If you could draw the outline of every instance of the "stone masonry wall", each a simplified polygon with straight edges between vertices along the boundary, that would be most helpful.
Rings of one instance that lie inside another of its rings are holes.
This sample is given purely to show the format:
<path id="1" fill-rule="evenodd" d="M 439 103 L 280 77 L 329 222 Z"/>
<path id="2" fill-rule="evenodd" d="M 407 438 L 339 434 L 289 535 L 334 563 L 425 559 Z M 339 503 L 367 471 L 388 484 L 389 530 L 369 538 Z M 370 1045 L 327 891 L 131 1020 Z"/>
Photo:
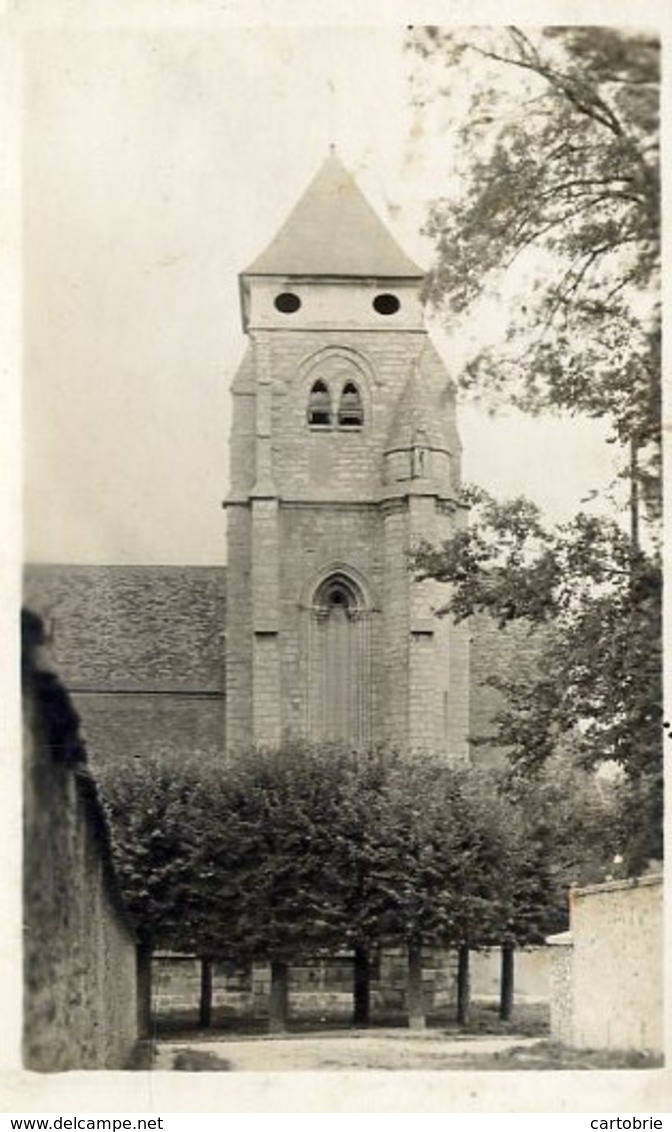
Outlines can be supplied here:
<path id="1" fill-rule="evenodd" d="M 44 1071 L 126 1068 L 133 1053 L 137 1035 L 136 1006 L 136 945 L 115 888 L 105 821 L 94 782 L 85 765 L 85 752 L 78 734 L 78 720 L 67 694 L 54 675 L 36 668 L 24 676 L 24 1059 L 27 1068 Z"/>
<path id="2" fill-rule="evenodd" d="M 570 918 L 573 941 L 573 973 L 574 995 L 573 1044 L 580 1047 L 650 1050 L 658 1053 L 663 1049 L 662 1014 L 663 988 L 663 889 L 661 876 L 643 878 L 638 882 L 618 882 L 576 890 L 571 897 Z"/>
<path id="3" fill-rule="evenodd" d="M 663 891 L 662 876 L 656 875 L 629 881 L 613 882 L 575 890 L 571 893 L 570 910 L 571 939 L 555 936 L 555 969 L 553 974 L 551 1019 L 553 1036 L 577 1048 L 632 1050 L 660 1053 L 663 1048 Z"/>
<path id="4" fill-rule="evenodd" d="M 377 497 L 382 484 L 383 454 L 394 411 L 402 391 L 421 352 L 426 334 L 400 331 L 372 332 L 307 332 L 277 333 L 270 335 L 270 354 L 274 385 L 272 432 L 274 476 L 278 490 L 283 498 L 316 498 L 322 492 L 325 498 L 341 497 L 356 500 Z M 311 430 L 306 425 L 306 409 L 310 385 L 321 373 L 320 365 L 313 365 L 313 359 L 326 349 L 343 350 L 343 373 L 352 376 L 362 391 L 365 413 L 362 430 Z M 352 361 L 346 360 L 349 351 Z"/>
<path id="5" fill-rule="evenodd" d="M 353 1005 L 353 960 L 349 953 L 322 958 L 306 959 L 291 965 L 289 976 L 289 1018 L 307 1018 L 334 1021 L 352 1018 Z M 213 989 L 212 1004 L 221 1019 L 244 1021 L 263 1019 L 268 1016 L 270 984 L 270 966 L 260 961 L 246 966 L 224 961 L 212 963 Z M 153 960 L 153 1012 L 161 1020 L 177 1014 L 194 1014 L 198 1009 L 200 990 L 200 961 L 192 956 L 161 953 Z M 383 1018 L 395 1017 L 404 1012 L 406 1003 L 407 960 L 402 949 L 389 949 L 380 954 L 371 969 L 371 1006 L 374 1017 Z M 423 984 L 425 1005 L 428 1012 L 444 1010 L 455 1003 L 456 965 L 454 953 L 426 947 L 423 959 Z"/>
<path id="6" fill-rule="evenodd" d="M 515 993 L 516 1001 L 535 1001 L 548 1002 L 550 995 L 550 975 L 553 949 L 545 945 L 526 948 L 517 948 L 515 952 Z M 501 966 L 501 947 L 493 947 L 470 953 L 470 972 L 471 992 L 474 998 L 489 998 L 498 1001 L 500 994 Z"/>
<path id="7" fill-rule="evenodd" d="M 318 581 L 327 567 L 341 563 L 355 569 L 364 581 L 373 607 L 369 615 L 372 654 L 378 657 L 381 634 L 381 614 L 379 598 L 382 584 L 382 525 L 376 508 L 351 504 L 331 507 L 316 505 L 288 505 L 281 508 L 280 567 L 281 595 L 282 689 L 283 731 L 305 735 L 308 723 L 308 693 L 310 678 L 310 607 Z M 380 665 L 374 666 L 371 695 L 374 734 L 383 734 L 385 693 Z"/>
<path id="8" fill-rule="evenodd" d="M 482 765 L 500 764 L 504 753 L 497 741 L 495 718 L 505 705 L 503 694 L 487 682 L 492 677 L 506 678 L 515 672 L 520 679 L 528 677 L 533 680 L 538 673 L 540 654 L 548 642 L 549 630 L 534 628 L 525 621 L 513 622 L 501 627 L 495 619 L 486 614 L 478 614 L 459 626 L 459 632 L 468 633 L 470 661 L 469 684 L 468 727 L 472 757 Z"/>
<path id="9" fill-rule="evenodd" d="M 417 535 L 447 534 L 452 522 L 446 511 L 439 520 L 434 498 L 416 500 L 418 512 L 429 516 L 418 533 L 408 519 L 409 503 L 400 484 L 385 484 L 386 449 L 403 391 L 413 375 L 422 382 L 424 400 L 442 427 L 452 452 L 441 475 L 441 491 L 454 496 L 459 488 L 459 451 L 453 385 L 418 318 L 394 325 L 372 313 L 367 283 L 363 280 L 336 290 L 326 323 L 310 328 L 298 319 L 285 329 L 280 314 L 250 333 L 250 343 L 232 386 L 231 489 L 228 505 L 227 746 L 233 750 L 256 738 L 273 742 L 278 735 L 311 733 L 309 625 L 310 584 L 331 566 L 352 569 L 368 592 L 366 662 L 372 674 L 368 711 L 371 736 L 413 748 L 448 750 L 458 758 L 464 757 L 468 699 L 466 634 L 455 635 L 429 615 L 410 625 L 420 595 L 409 575 L 408 552 Z M 328 383 L 335 411 L 344 384 L 352 380 L 359 389 L 364 416 L 362 428 L 308 427 L 307 410 L 310 390 L 317 378 Z M 360 327 L 345 319 L 342 308 L 354 295 L 368 315 Z M 277 524 L 262 523 L 262 510 L 277 506 Z M 276 581 L 280 596 L 276 621 Z M 273 572 L 279 555 L 279 577 Z"/>
<path id="10" fill-rule="evenodd" d="M 573 952 L 571 932 L 565 932 L 549 938 L 551 961 L 549 982 L 550 996 L 550 1031 L 554 1040 L 564 1045 L 572 1046 L 574 1005 L 572 968 Z"/>
<path id="11" fill-rule="evenodd" d="M 226 656 L 226 744 L 233 749 L 249 744 L 253 736 L 252 594 L 251 589 L 252 554 L 251 509 L 242 505 L 229 508 L 227 518 L 227 544 L 228 548 L 227 585 Z"/>

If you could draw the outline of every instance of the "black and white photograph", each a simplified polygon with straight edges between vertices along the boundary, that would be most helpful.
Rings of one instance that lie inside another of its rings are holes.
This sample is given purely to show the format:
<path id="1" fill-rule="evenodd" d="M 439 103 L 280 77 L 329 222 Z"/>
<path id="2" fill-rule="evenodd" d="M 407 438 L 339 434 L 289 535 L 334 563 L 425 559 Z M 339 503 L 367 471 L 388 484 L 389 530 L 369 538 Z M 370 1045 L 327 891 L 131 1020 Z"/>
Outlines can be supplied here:
<path id="1" fill-rule="evenodd" d="M 412 5 L 303 19 L 280 3 L 247 20 L 239 9 L 143 5 L 115 20 L 26 20 L 21 47 L 20 112 L 22 513 L 21 676 L 22 703 L 21 1060 L 44 1110 L 61 1074 L 114 1074 L 118 1098 L 185 1095 L 184 1110 L 226 1111 L 260 1073 L 281 1090 L 299 1073 L 326 1112 L 344 1086 L 379 1111 L 626 1111 L 664 1112 L 663 904 L 662 361 L 660 106 L 662 28 L 645 4 L 582 19 L 542 5 L 519 21 Z"/>

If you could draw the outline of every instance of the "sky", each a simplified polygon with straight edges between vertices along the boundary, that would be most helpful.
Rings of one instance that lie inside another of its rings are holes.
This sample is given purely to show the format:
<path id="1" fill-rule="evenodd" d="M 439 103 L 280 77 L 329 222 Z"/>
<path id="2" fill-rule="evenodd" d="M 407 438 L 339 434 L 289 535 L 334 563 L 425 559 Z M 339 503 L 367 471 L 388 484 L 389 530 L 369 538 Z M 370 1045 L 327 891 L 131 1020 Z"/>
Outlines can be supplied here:
<path id="1" fill-rule="evenodd" d="M 451 177 L 451 135 L 467 92 L 453 90 L 450 101 L 423 115 L 411 106 L 409 81 L 412 59 L 403 51 L 404 26 L 369 27 L 167 27 L 35 33 L 26 54 L 23 143 L 24 282 L 24 557 L 30 561 L 218 564 L 225 560 L 223 500 L 228 483 L 229 385 L 245 346 L 239 315 L 237 275 L 270 241 L 333 143 L 403 247 L 426 267 L 434 249 L 420 233 L 428 201 L 445 191 Z M 533 421 L 513 412 L 494 421 L 470 404 L 460 407 L 465 477 L 502 496 L 527 492 L 555 519 L 567 518 L 590 488 L 612 478 L 614 453 L 591 422 Z M 483 329 L 476 325 L 457 336 L 441 330 L 439 344 L 450 372 L 456 374 Z"/>

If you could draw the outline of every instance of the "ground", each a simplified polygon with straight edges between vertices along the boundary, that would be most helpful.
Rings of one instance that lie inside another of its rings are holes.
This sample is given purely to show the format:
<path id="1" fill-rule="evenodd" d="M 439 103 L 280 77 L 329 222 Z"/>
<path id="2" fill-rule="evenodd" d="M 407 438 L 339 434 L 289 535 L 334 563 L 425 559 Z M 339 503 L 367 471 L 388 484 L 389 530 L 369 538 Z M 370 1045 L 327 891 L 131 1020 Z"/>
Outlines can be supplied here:
<path id="1" fill-rule="evenodd" d="M 513 1022 L 501 1023 L 493 1006 L 474 1008 L 469 1026 L 459 1029 L 453 1020 L 441 1019 L 424 1031 L 412 1032 L 402 1025 L 374 1027 L 364 1030 L 346 1027 L 319 1030 L 305 1022 L 295 1023 L 289 1033 L 271 1036 L 257 1032 L 243 1033 L 232 1028 L 202 1031 L 180 1027 L 165 1028 L 156 1045 L 155 1070 L 211 1071 L 402 1070 L 513 1070 L 653 1068 L 662 1062 L 639 1052 L 573 1051 L 549 1041 L 547 1008 L 535 1003 L 518 1007 Z"/>
<path id="2" fill-rule="evenodd" d="M 575 1051 L 564 1049 L 544 1039 L 519 1037 L 470 1035 L 460 1038 L 430 1031 L 414 1034 L 397 1030 L 357 1031 L 267 1038 L 253 1037 L 219 1040 L 195 1038 L 187 1043 L 159 1042 L 154 1067 L 158 1070 L 208 1071 L 259 1071 L 266 1072 L 320 1070 L 514 1070 L 655 1068 L 662 1060 L 633 1052 Z"/>
<path id="3" fill-rule="evenodd" d="M 207 1070 L 229 1069 L 234 1071 L 373 1070 L 403 1070 L 465 1068 L 465 1060 L 478 1051 L 479 1056 L 495 1056 L 515 1045 L 523 1048 L 536 1044 L 536 1039 L 514 1039 L 510 1037 L 480 1037 L 448 1038 L 439 1032 L 430 1031 L 414 1034 L 399 1030 L 376 1030 L 372 1031 L 329 1032 L 268 1038 L 253 1037 L 180 1043 L 159 1043 L 156 1069 L 182 1068 L 186 1070 L 202 1069 Z"/>

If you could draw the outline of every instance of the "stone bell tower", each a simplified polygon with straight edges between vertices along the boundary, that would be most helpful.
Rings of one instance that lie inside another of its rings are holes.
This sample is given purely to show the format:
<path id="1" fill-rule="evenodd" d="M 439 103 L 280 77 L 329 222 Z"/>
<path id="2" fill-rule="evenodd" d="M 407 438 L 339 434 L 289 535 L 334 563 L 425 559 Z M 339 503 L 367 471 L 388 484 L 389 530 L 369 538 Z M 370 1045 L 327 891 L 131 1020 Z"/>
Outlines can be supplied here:
<path id="1" fill-rule="evenodd" d="M 228 498 L 227 665 L 227 749 L 277 742 L 290 735 L 357 746 L 384 741 L 405 749 L 438 751 L 457 761 L 467 757 L 468 647 L 466 630 L 435 614 L 445 599 L 445 589 L 412 579 L 408 553 L 419 540 L 440 541 L 466 521 L 459 499 L 460 444 L 456 426 L 454 388 L 424 326 L 420 294 L 423 272 L 402 251 L 332 150 L 274 240 L 240 277 L 243 327 L 250 344 L 232 385 L 231 490 Z"/>

